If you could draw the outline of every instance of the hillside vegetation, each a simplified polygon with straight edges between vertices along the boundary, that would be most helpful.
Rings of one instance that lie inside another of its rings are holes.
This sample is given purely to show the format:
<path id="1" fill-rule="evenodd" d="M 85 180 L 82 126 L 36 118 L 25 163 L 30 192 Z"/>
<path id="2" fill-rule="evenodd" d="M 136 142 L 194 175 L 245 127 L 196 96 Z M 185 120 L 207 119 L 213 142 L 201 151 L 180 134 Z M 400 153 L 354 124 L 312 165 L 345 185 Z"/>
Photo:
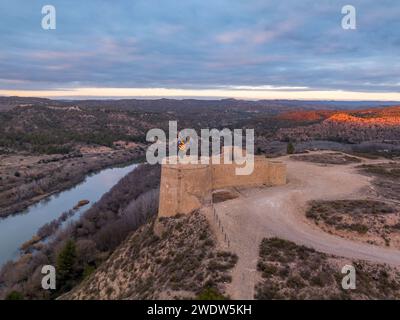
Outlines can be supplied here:
<path id="1" fill-rule="evenodd" d="M 304 141 L 313 139 L 337 141 L 351 143 L 359 143 L 365 141 L 372 141 L 376 140 L 383 141 L 400 141 L 400 106 L 394 107 L 362 110 L 360 111 L 342 111 L 333 113 L 331 112 L 320 113 L 316 116 L 314 113 L 306 112 L 301 112 L 295 115 L 291 114 L 285 118 L 298 120 L 303 118 L 316 120 L 319 123 L 306 126 L 298 126 L 294 128 L 288 128 L 280 129 L 278 133 L 279 138 L 285 140 Z"/>
<path id="2" fill-rule="evenodd" d="M 66 225 L 33 251 L 22 255 L 17 261 L 6 263 L 0 271 L 0 300 L 15 292 L 25 299 L 47 299 L 54 298 L 70 290 L 98 268 L 127 237 L 133 231 L 157 214 L 158 208 L 158 192 L 160 180 L 160 166 L 141 165 L 120 180 L 120 181 L 76 221 Z M 41 266 L 49 264 L 57 267 L 57 291 L 46 291 L 41 288 Z"/>
<path id="3" fill-rule="evenodd" d="M 217 251 L 214 237 L 211 232 L 205 216 L 199 213 L 195 213 L 187 216 L 178 216 L 171 218 L 164 218 L 160 221 L 163 231 L 160 237 L 153 233 L 153 222 L 148 223 L 130 236 L 111 256 L 101 267 L 78 287 L 61 297 L 63 299 L 172 299 L 201 297 L 211 290 L 221 295 L 225 295 L 225 284 L 231 281 L 230 270 L 236 263 L 237 257 L 229 252 Z"/>
<path id="4" fill-rule="evenodd" d="M 292 242 L 277 238 L 264 238 L 260 246 L 260 256 L 257 268 L 263 279 L 256 285 L 255 299 L 275 299 L 336 299 L 400 299 L 400 270 L 385 265 L 370 263 L 363 261 L 351 261 L 338 257 L 325 254 L 304 246 L 299 246 Z M 356 273 L 356 290 L 342 290 L 342 280 L 345 275 L 340 272 L 345 265 L 351 265 L 355 267 Z"/>

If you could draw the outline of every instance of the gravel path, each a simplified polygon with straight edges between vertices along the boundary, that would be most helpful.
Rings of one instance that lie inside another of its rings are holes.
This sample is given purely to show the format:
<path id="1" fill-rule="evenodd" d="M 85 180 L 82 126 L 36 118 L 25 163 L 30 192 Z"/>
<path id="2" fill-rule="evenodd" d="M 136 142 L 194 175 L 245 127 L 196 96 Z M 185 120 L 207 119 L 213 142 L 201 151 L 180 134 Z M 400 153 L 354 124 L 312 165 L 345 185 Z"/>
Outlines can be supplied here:
<path id="1" fill-rule="evenodd" d="M 364 197 L 370 189 L 370 178 L 363 175 L 358 174 L 355 165 L 327 166 L 292 160 L 286 157 L 280 159 L 288 165 L 288 184 L 280 187 L 240 190 L 241 197 L 215 205 L 215 209 L 230 242 L 229 249 L 237 254 L 239 258 L 238 264 L 233 271 L 232 282 L 228 288 L 228 294 L 234 299 L 252 299 L 254 295 L 254 286 L 257 282 L 259 276 L 256 270 L 258 255 L 259 244 L 264 237 L 275 236 L 303 245 L 314 248 L 319 251 L 348 258 L 360 259 L 400 266 L 400 251 L 356 242 L 337 237 L 324 232 L 307 221 L 304 213 L 308 201 L 319 199 L 330 200 L 359 198 L 361 193 Z M 365 163 L 372 163 L 377 161 L 365 161 Z"/>

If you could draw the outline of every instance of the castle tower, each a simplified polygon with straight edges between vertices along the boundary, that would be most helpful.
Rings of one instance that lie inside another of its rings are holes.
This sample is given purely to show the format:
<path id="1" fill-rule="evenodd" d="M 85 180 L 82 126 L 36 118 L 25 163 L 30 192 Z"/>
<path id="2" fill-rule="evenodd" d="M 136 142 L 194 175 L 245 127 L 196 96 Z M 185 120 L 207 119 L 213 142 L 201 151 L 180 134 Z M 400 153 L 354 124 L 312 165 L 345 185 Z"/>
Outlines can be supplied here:
<path id="1" fill-rule="evenodd" d="M 210 166 L 206 164 L 172 164 L 167 162 L 162 165 L 160 189 L 159 212 L 158 216 L 173 216 L 177 214 L 187 214 L 195 210 L 199 209 L 208 202 L 211 202 L 212 183 Z"/>

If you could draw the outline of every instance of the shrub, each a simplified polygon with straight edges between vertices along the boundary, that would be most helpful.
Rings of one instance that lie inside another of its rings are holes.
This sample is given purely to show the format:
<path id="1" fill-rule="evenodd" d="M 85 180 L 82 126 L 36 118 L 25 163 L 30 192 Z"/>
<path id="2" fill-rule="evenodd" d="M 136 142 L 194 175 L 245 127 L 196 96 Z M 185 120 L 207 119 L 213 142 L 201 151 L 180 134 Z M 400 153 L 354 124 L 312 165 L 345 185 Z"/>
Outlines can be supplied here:
<path id="1" fill-rule="evenodd" d="M 275 265 L 269 264 L 265 264 L 263 268 L 263 272 L 262 276 L 266 278 L 267 277 L 271 276 L 277 273 L 278 269 Z"/>
<path id="2" fill-rule="evenodd" d="M 76 251 L 76 246 L 74 240 L 68 240 L 63 248 L 59 254 L 57 258 L 57 266 L 56 268 L 58 281 L 62 286 L 66 284 L 71 280 L 75 278 L 75 273 Z"/>
<path id="3" fill-rule="evenodd" d="M 96 270 L 94 266 L 90 265 L 86 265 L 83 272 L 83 278 L 87 278 L 88 277 Z"/>
<path id="4" fill-rule="evenodd" d="M 11 292 L 6 296 L 5 300 L 22 300 L 24 299 L 23 294 L 17 291 L 13 291 Z"/>
<path id="5" fill-rule="evenodd" d="M 280 289 L 278 285 L 274 283 L 265 282 L 261 285 L 257 286 L 256 291 L 255 298 L 261 300 L 263 300 L 282 299 L 282 295 L 279 293 Z"/>
<path id="6" fill-rule="evenodd" d="M 305 285 L 304 281 L 298 276 L 291 276 L 287 279 L 286 283 L 288 287 L 296 289 L 303 288 Z"/>
<path id="7" fill-rule="evenodd" d="M 288 142 L 287 147 L 287 154 L 292 154 L 296 151 L 295 150 L 294 146 L 292 142 Z"/>
<path id="8" fill-rule="evenodd" d="M 347 228 L 353 231 L 355 231 L 359 233 L 360 234 L 364 234 L 368 232 L 368 227 L 364 225 L 356 223 L 357 224 L 352 224 L 347 226 Z"/>
<path id="9" fill-rule="evenodd" d="M 223 296 L 216 288 L 210 287 L 206 287 L 197 295 L 196 299 L 199 300 L 227 300 L 227 297 Z"/>

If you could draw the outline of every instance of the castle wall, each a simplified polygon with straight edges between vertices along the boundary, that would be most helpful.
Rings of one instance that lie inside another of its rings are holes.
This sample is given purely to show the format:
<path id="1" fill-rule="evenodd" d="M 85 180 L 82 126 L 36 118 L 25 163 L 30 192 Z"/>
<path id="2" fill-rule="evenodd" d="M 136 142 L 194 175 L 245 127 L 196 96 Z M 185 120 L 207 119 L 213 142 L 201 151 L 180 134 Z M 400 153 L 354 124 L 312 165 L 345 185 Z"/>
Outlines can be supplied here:
<path id="1" fill-rule="evenodd" d="M 254 171 L 249 175 L 236 175 L 237 164 L 216 164 L 214 161 L 209 164 L 172 164 L 166 163 L 162 165 L 159 207 L 159 216 L 173 216 L 177 214 L 187 214 L 193 211 L 201 208 L 204 204 L 211 203 L 213 190 L 234 187 L 246 187 L 267 185 L 268 186 L 284 185 L 286 182 L 286 165 L 280 162 L 276 162 L 270 161 L 264 157 L 254 157 Z"/>
<path id="2" fill-rule="evenodd" d="M 218 189 L 230 187 L 240 186 L 245 187 L 261 185 L 269 185 L 270 164 L 265 157 L 254 157 L 254 168 L 253 172 L 249 175 L 236 175 L 236 169 L 238 165 L 234 163 L 230 164 L 212 164 L 213 189 Z"/>
<path id="3" fill-rule="evenodd" d="M 269 173 L 269 185 L 273 186 L 277 186 L 286 184 L 286 165 L 280 162 L 270 162 Z"/>
<path id="4" fill-rule="evenodd" d="M 159 216 L 173 216 L 180 213 L 186 214 L 198 209 L 206 202 L 211 201 L 211 187 L 212 189 L 210 166 L 208 165 L 190 165 L 175 165 L 165 164 L 162 166 L 160 191 L 159 210 Z"/>

